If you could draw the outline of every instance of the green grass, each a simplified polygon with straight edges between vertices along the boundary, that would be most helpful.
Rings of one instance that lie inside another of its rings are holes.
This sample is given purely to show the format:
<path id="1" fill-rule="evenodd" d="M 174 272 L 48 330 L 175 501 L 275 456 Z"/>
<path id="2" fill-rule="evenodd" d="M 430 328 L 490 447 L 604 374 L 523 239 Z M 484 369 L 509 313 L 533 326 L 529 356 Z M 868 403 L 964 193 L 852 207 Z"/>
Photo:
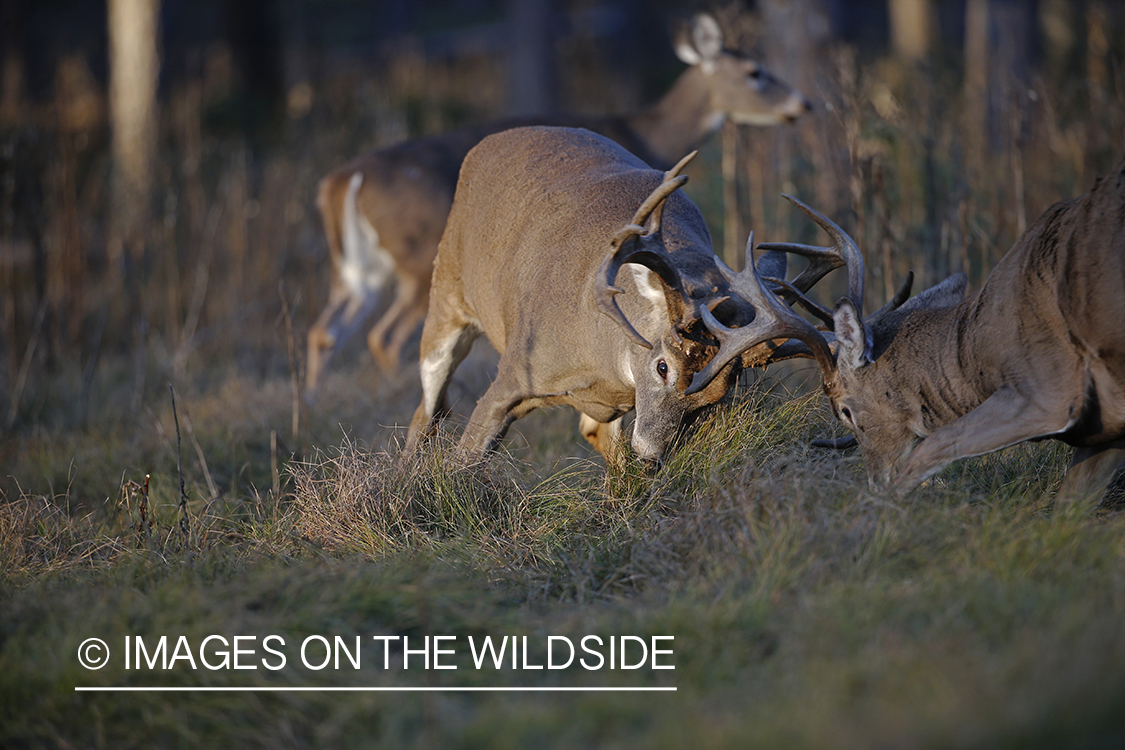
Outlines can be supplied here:
<path id="1" fill-rule="evenodd" d="M 706 415 L 657 475 L 646 478 L 630 467 L 607 472 L 580 442 L 572 413 L 561 410 L 530 419 L 506 450 L 488 462 L 456 470 L 443 467 L 451 435 L 443 434 L 421 458 L 404 458 L 364 412 L 362 375 L 336 400 L 353 404 L 337 420 L 311 413 L 305 426 L 328 448 L 280 466 L 277 497 L 267 469 L 234 467 L 236 449 L 264 452 L 247 460 L 270 464 L 267 432 L 284 426 L 290 404 L 283 382 L 227 383 L 216 391 L 177 394 L 209 465 L 222 495 L 213 500 L 193 448 L 183 439 L 188 498 L 187 533 L 177 503 L 174 424 L 161 427 L 169 439 L 155 447 L 99 427 L 69 433 L 75 449 L 117 458 L 108 466 L 72 462 L 69 487 L 36 494 L 38 483 L 60 472 L 32 450 L 13 468 L 36 482 L 0 506 L 0 747 L 388 746 L 415 747 L 1110 747 L 1125 740 L 1125 513 L 1055 509 L 1049 499 L 1067 459 L 1055 446 L 1025 446 L 951 468 L 907 500 L 871 494 L 858 458 L 806 448 L 809 439 L 833 429 L 821 399 L 747 387 L 732 404 Z M 671 671 L 473 669 L 465 639 L 528 635 L 532 664 L 544 662 L 546 636 L 674 635 Z M 288 661 L 284 670 L 125 670 L 121 657 L 125 636 L 186 638 L 194 645 L 211 634 L 284 637 Z M 676 686 L 676 693 L 76 693 L 77 686 Z M 372 635 L 458 636 L 457 670 L 383 669 Z M 364 641 L 364 668 L 315 671 L 298 666 L 298 643 L 317 634 Z M 77 489 L 151 473 L 147 529 L 139 517 L 140 496 L 109 487 L 83 495 Z M 117 654 L 106 669 L 87 672 L 76 660 L 79 642 L 102 637 Z M 405 419 L 413 393 L 381 418 Z M 338 423 L 351 421 L 356 435 L 340 437 Z"/>

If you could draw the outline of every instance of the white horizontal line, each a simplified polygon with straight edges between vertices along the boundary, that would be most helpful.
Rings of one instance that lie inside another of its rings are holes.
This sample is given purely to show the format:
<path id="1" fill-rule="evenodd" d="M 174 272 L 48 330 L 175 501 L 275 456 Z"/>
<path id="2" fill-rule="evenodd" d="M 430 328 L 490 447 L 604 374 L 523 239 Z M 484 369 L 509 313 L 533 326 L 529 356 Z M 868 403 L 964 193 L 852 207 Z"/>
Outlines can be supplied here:
<path id="1" fill-rule="evenodd" d="M 87 687 L 75 686 L 75 692 L 673 692 L 677 691 L 677 687 L 478 687 L 314 687 L 280 686 L 243 687 L 231 686 L 179 687 L 155 686 L 151 687 L 135 686 L 107 686 Z"/>

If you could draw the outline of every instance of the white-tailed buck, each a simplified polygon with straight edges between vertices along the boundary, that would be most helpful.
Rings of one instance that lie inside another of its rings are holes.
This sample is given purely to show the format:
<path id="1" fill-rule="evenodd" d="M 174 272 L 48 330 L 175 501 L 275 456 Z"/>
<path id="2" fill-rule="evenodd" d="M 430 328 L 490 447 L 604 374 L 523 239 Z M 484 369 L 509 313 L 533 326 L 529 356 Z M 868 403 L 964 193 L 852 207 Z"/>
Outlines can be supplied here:
<path id="1" fill-rule="evenodd" d="M 1125 456 L 1125 160 L 1086 195 L 1051 206 L 995 267 L 979 292 L 965 300 L 965 276 L 958 274 L 876 320 L 861 318 L 861 307 L 844 297 L 834 309 L 835 361 L 820 356 L 825 390 L 836 417 L 855 433 L 872 480 L 907 492 L 952 462 L 988 453 L 1025 441 L 1054 438 L 1076 447 L 1058 495 L 1063 500 L 1100 497 Z"/>
<path id="2" fill-rule="evenodd" d="M 648 163 L 664 170 L 716 130 L 726 118 L 741 123 L 769 126 L 791 121 L 810 109 L 809 100 L 754 61 L 724 48 L 721 30 L 712 16 L 701 14 L 675 44 L 679 57 L 690 66 L 662 99 L 649 108 L 631 115 L 612 117 L 557 116 L 500 121 L 440 135 L 416 139 L 370 153 L 329 173 L 320 183 L 318 199 L 333 267 L 328 303 L 309 331 L 306 391 L 313 392 L 332 354 L 366 323 L 388 289 L 396 287 L 395 298 L 370 331 L 367 343 L 377 363 L 389 372 L 399 369 L 403 348 L 426 314 L 430 289 L 432 265 L 453 198 L 460 166 L 467 152 L 487 135 L 521 125 L 539 124 L 589 128 L 616 141 Z"/>
<path id="3" fill-rule="evenodd" d="M 763 357 L 757 347 L 770 340 L 795 337 L 815 346 L 821 336 L 807 324 L 798 330 L 777 317 L 784 304 L 762 285 L 753 266 L 735 275 L 714 255 L 708 231 L 696 206 L 678 189 L 688 178 L 677 174 L 690 156 L 662 175 L 616 144 L 587 130 L 531 126 L 488 136 L 467 155 L 435 266 L 431 304 L 421 339 L 422 400 L 411 422 L 407 445 L 411 450 L 445 409 L 445 389 L 474 339 L 483 332 L 501 354 L 496 378 L 473 411 L 459 445 L 462 452 L 473 456 L 494 447 L 514 420 L 543 405 L 568 404 L 583 413 L 585 422 L 618 425 L 620 416 L 636 408 L 632 448 L 646 462 L 658 462 L 686 420 L 727 393 L 745 356 Z M 803 293 L 830 270 L 849 261 L 850 250 L 793 249 L 812 258 L 811 267 L 787 288 Z M 739 330 L 739 351 L 731 354 L 706 332 L 704 318 Z M 776 270 L 776 256 L 763 263 Z M 611 445 L 598 445 L 608 455 Z"/>

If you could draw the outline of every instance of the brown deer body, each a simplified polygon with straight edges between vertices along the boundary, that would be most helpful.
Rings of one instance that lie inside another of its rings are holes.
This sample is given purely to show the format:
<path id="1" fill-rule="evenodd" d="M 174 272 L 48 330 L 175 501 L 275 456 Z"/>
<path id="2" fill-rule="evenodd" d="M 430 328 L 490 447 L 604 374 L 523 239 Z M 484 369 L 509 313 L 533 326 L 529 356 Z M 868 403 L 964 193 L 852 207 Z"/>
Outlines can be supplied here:
<path id="1" fill-rule="evenodd" d="M 731 386 L 739 363 L 728 357 L 720 367 L 706 368 L 719 348 L 701 324 L 703 314 L 763 335 L 752 344 L 782 335 L 765 332 L 772 314 L 761 302 L 778 303 L 760 287 L 734 288 L 737 280 L 713 254 L 709 233 L 697 208 L 677 189 L 687 178 L 676 175 L 683 162 L 664 176 L 609 140 L 585 130 L 533 127 L 511 130 L 485 138 L 464 160 L 454 204 L 435 265 L 432 299 L 421 340 L 422 400 L 411 423 L 407 446 L 412 448 L 445 409 L 445 392 L 454 371 L 475 338 L 483 332 L 501 354 L 497 376 L 471 415 L 459 449 L 473 456 L 495 447 L 512 421 L 543 405 L 569 404 L 595 423 L 610 423 L 636 408 L 632 448 L 645 462 L 658 462 L 685 421 L 705 406 L 719 401 Z"/>
<path id="2" fill-rule="evenodd" d="M 333 267 L 328 303 L 309 331 L 306 390 L 313 393 L 332 353 L 363 326 L 392 286 L 396 297 L 369 332 L 368 345 L 377 363 L 388 372 L 399 369 L 403 348 L 424 317 L 428 304 L 433 260 L 453 199 L 459 167 L 468 151 L 487 135 L 523 125 L 537 124 L 587 128 L 611 138 L 650 164 L 664 169 L 715 131 L 726 117 L 743 124 L 774 125 L 793 120 L 809 109 L 808 99 L 755 62 L 723 48 L 721 31 L 712 17 L 703 14 L 677 43 L 678 56 L 690 65 L 664 97 L 649 109 L 631 115 L 615 117 L 556 116 L 503 120 L 441 135 L 411 140 L 366 155 L 329 173 L 320 183 L 318 199 Z"/>
<path id="3" fill-rule="evenodd" d="M 1053 437 L 1077 448 L 1059 494 L 1061 499 L 1100 496 L 1125 457 L 1125 258 L 1125 160 L 1087 194 L 1052 206 L 1019 240 L 995 268 L 978 293 L 964 300 L 964 276 L 953 277 L 877 321 L 864 323 L 856 306 L 845 297 L 835 308 L 836 361 L 824 369 L 826 391 L 836 416 L 855 433 L 872 479 L 906 492 L 954 461 L 988 453 L 1025 441 Z"/>

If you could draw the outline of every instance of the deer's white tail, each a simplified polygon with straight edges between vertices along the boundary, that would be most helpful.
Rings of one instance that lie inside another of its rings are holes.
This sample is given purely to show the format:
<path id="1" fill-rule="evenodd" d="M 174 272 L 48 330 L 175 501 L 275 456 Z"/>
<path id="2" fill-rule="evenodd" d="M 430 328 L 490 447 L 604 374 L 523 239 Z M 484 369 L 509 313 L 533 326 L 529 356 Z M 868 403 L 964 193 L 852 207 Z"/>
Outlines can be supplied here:
<path id="1" fill-rule="evenodd" d="M 382 288 L 392 274 L 394 265 L 390 256 L 380 243 L 379 235 L 375 228 L 358 209 L 357 198 L 365 176 L 358 170 L 350 179 L 343 206 L 341 235 L 342 253 L 341 276 L 356 297 L 361 299 Z"/>

